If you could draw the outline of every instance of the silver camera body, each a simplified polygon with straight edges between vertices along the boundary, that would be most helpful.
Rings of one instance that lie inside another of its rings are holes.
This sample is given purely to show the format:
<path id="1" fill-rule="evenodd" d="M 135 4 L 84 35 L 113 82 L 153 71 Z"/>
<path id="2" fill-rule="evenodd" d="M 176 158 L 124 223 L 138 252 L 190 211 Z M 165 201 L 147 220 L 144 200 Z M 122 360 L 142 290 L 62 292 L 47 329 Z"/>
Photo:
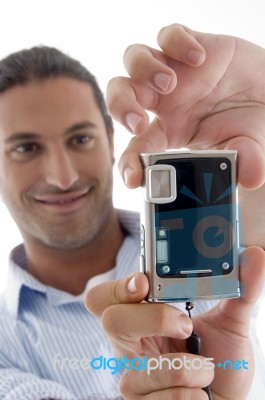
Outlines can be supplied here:
<path id="1" fill-rule="evenodd" d="M 144 169 L 143 195 L 144 199 L 141 214 L 141 254 L 140 259 L 141 271 L 145 273 L 149 280 L 149 292 L 147 296 L 147 301 L 154 302 L 181 302 L 225 298 L 235 298 L 240 296 L 238 242 L 239 233 L 237 199 L 236 158 L 236 151 L 179 151 L 159 153 L 144 154 L 140 156 Z"/>

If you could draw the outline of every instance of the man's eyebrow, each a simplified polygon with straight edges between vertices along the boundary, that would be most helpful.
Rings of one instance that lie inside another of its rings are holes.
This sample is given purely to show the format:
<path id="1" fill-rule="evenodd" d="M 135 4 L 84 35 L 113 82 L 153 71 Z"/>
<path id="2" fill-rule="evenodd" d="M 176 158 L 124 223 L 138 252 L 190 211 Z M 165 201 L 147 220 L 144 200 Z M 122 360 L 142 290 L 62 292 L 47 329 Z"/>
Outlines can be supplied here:
<path id="1" fill-rule="evenodd" d="M 5 143 L 10 143 L 18 141 L 35 140 L 39 139 L 40 137 L 41 136 L 35 133 L 27 132 L 16 132 L 9 136 L 5 141 Z"/>
<path id="2" fill-rule="evenodd" d="M 69 134 L 75 132 L 75 131 L 84 129 L 89 128 L 94 128 L 98 127 L 93 123 L 88 121 L 84 121 L 82 122 L 76 123 L 66 130 L 66 134 Z"/>
<path id="3" fill-rule="evenodd" d="M 32 132 L 16 132 L 11 135 L 5 140 L 5 143 L 10 143 L 18 141 L 38 140 L 42 137 L 36 133 Z M 84 121 L 75 124 L 68 128 L 67 128 L 65 133 L 68 134 L 74 133 L 76 131 L 88 128 L 94 128 L 98 127 L 93 123 L 88 121 Z"/>

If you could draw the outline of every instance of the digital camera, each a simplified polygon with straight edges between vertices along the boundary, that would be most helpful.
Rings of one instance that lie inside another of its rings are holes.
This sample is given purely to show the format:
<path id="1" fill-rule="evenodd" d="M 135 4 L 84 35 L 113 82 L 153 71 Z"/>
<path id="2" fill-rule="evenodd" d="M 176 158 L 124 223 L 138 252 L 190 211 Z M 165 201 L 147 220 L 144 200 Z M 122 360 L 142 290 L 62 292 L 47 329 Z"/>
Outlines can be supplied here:
<path id="1" fill-rule="evenodd" d="M 147 276 L 149 280 L 149 292 L 146 300 L 153 302 L 179 302 L 236 297 L 240 296 L 238 248 L 238 239 L 239 235 L 238 220 L 236 166 L 236 151 L 181 151 L 146 154 L 140 156 L 144 168 L 143 201 L 143 208 L 141 212 L 141 269 Z"/>

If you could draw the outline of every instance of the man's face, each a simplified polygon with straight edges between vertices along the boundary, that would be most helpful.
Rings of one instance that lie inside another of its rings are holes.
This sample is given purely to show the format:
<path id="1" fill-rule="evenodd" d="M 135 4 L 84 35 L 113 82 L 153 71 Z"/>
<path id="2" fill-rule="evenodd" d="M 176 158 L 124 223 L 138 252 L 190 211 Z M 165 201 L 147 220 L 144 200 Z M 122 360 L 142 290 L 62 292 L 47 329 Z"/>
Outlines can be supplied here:
<path id="1" fill-rule="evenodd" d="M 108 138 L 103 118 L 94 98 L 90 85 L 71 78 L 60 77 L 30 83 L 24 86 L 17 86 L 0 95 L 0 189 L 2 197 L 21 231 L 25 240 L 36 240 L 52 247 L 67 249 L 77 248 L 90 242 L 99 234 L 112 210 L 112 172 L 113 156 L 112 141 Z"/>

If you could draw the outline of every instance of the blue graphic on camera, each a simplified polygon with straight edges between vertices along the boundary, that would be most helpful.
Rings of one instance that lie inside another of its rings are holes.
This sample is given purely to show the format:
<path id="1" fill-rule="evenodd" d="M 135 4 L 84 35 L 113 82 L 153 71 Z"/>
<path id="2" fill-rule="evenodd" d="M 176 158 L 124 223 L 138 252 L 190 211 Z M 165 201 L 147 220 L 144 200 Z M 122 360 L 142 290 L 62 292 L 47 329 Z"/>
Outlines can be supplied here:
<path id="1" fill-rule="evenodd" d="M 173 207 L 157 207 L 155 215 L 156 237 L 156 254 L 157 274 L 162 277 L 189 277 L 204 276 L 210 276 L 227 275 L 233 270 L 235 240 L 236 236 L 234 230 L 235 228 L 232 223 L 236 205 L 231 204 L 231 195 L 235 187 L 221 187 L 224 189 L 217 196 L 215 191 L 211 197 L 213 182 L 213 173 L 203 173 L 203 189 L 198 183 L 195 194 L 186 184 L 180 186 L 177 198 Z M 189 207 L 185 208 L 186 203 Z"/>
<path id="2" fill-rule="evenodd" d="M 209 226 L 211 227 L 206 228 L 204 232 L 203 233 L 203 240 L 206 245 L 207 243 L 207 246 L 212 247 L 212 248 L 220 246 L 224 241 L 225 234 L 224 232 L 220 232 L 220 230 L 218 227 L 214 226 Z"/>

